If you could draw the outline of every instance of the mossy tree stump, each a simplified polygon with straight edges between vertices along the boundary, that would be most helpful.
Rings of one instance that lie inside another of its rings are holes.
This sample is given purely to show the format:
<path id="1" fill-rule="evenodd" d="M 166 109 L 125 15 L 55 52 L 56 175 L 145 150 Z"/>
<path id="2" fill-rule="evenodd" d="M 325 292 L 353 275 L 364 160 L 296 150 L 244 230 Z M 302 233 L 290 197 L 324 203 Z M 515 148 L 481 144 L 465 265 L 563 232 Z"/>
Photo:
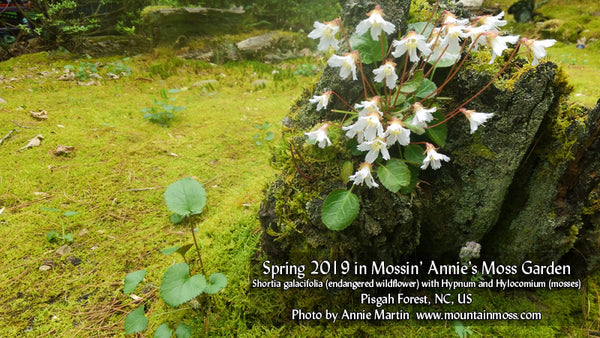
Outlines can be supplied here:
<path id="1" fill-rule="evenodd" d="M 565 102 L 570 89 L 556 65 L 546 62 L 532 68 L 518 59 L 511 60 L 504 74 L 466 107 L 481 112 L 494 113 L 494 117 L 474 134 L 469 133 L 467 122 L 461 115 L 448 123 L 448 141 L 442 151 L 453 159 L 438 170 L 421 171 L 419 187 L 410 195 L 394 194 L 383 188 L 354 187 L 361 204 L 359 215 L 349 227 L 339 232 L 329 231 L 320 220 L 322 202 L 332 190 L 348 187 L 347 179 L 361 160 L 351 156 L 352 146 L 340 130 L 329 135 L 335 146 L 322 149 L 307 144 L 304 133 L 314 129 L 322 120 L 335 121 L 341 118 L 333 113 L 317 112 L 307 99 L 331 89 L 346 98 L 362 99 L 360 84 L 339 79 L 336 71 L 328 67 L 317 84 L 297 101 L 284 121 L 283 141 L 274 151 L 273 164 L 281 173 L 270 186 L 259 214 L 263 229 L 262 248 L 272 261 L 301 263 L 322 259 L 364 262 L 378 260 L 399 264 L 412 260 L 434 259 L 443 262 L 457 262 L 460 249 L 468 240 L 482 243 L 482 258 L 506 264 L 519 264 L 528 259 L 543 264 L 564 259 L 584 273 L 600 267 L 600 183 L 598 151 L 600 107 L 590 109 L 570 106 Z M 493 79 L 499 67 L 468 61 L 442 95 L 453 99 L 439 108 L 449 111 L 471 97 Z M 345 6 L 343 21 L 346 27 L 353 27 L 377 4 L 367 1 L 349 1 Z M 410 6 L 410 1 L 378 3 L 389 18 L 404 18 Z M 405 19 L 394 22 L 404 32 Z M 348 173 L 346 161 L 351 161 L 353 169 Z M 338 101 L 333 109 L 345 109 Z"/>

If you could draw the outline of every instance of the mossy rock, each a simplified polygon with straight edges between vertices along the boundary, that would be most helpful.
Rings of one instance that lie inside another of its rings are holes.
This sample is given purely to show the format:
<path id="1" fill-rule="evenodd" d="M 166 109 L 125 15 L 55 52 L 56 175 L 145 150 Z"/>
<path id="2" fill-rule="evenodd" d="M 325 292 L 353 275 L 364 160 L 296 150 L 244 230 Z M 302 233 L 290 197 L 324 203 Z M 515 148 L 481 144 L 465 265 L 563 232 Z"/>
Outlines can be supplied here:
<path id="1" fill-rule="evenodd" d="M 385 189 L 354 188 L 361 205 L 360 214 L 350 226 L 341 232 L 328 231 L 319 219 L 323 199 L 333 190 L 347 186 L 340 174 L 344 162 L 349 160 L 350 146 L 339 145 L 322 150 L 306 144 L 304 133 L 314 129 L 324 120 L 336 122 L 335 112 L 317 112 L 307 99 L 330 89 L 345 97 L 361 97 L 361 87 L 354 82 L 341 80 L 334 69 L 326 68 L 319 82 L 297 101 L 284 121 L 284 143 L 274 152 L 273 163 L 281 174 L 270 187 L 260 213 L 263 230 L 262 243 L 264 252 L 274 260 L 301 263 L 315 259 L 347 259 L 359 262 L 381 260 L 398 264 L 415 257 L 451 263 L 457 262 L 460 249 L 468 240 L 482 243 L 482 258 L 504 264 L 519 264 L 528 258 L 542 264 L 583 255 L 573 269 L 584 274 L 598 268 L 600 261 L 600 235 L 599 161 L 597 157 L 599 107 L 593 110 L 567 106 L 566 100 L 571 89 L 557 65 L 547 61 L 533 68 L 517 58 L 507 65 L 501 77 L 495 75 L 506 61 L 500 58 L 491 66 L 474 54 L 441 95 L 452 98 L 445 110 L 450 111 L 486 87 L 484 91 L 467 105 L 468 109 L 495 114 L 485 127 L 470 135 L 468 122 L 461 116 L 448 121 L 449 137 L 443 150 L 453 160 L 440 169 L 422 171 L 420 178 L 422 182 L 411 196 L 390 193 Z M 445 79 L 444 71 L 435 74 Z"/>
<path id="2" fill-rule="evenodd" d="M 213 35 L 227 33 L 234 33 L 240 30 L 243 19 L 244 11 L 235 9 L 230 10 L 210 8 L 196 7 L 175 8 L 160 6 L 153 6 L 144 9 L 142 12 L 143 23 L 145 32 L 157 43 L 175 43 L 180 36 Z"/>

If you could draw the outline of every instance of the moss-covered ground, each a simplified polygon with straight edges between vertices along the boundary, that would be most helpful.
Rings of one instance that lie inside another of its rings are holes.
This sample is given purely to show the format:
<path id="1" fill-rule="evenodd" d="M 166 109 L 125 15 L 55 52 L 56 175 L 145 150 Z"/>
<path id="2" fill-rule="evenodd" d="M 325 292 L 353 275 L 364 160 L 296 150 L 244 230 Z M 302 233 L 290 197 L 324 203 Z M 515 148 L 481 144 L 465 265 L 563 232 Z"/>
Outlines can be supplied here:
<path id="1" fill-rule="evenodd" d="M 182 61 L 167 51 L 153 51 L 140 56 L 88 59 L 60 53 L 29 54 L 0 64 L 0 109 L 0 137 L 11 134 L 0 145 L 0 256 L 3 267 L 0 277 L 0 337 L 61 337 L 122 336 L 125 315 L 144 302 L 150 319 L 149 337 L 164 320 L 174 326 L 181 321 L 193 326 L 197 336 L 397 336 L 416 337 L 456 335 L 454 322 L 364 322 L 323 323 L 291 320 L 279 303 L 286 292 L 250 288 L 250 280 L 261 273 L 260 230 L 257 214 L 266 186 L 276 173 L 270 167 L 271 146 L 280 136 L 281 121 L 294 99 L 315 81 L 317 75 L 303 70 L 302 64 L 323 64 L 322 60 L 300 59 L 276 65 L 253 62 L 232 62 L 220 67 L 197 61 Z M 404 311 L 463 311 L 470 309 L 504 312 L 540 311 L 544 316 L 543 326 L 532 322 L 481 324 L 466 321 L 475 336 L 583 336 L 600 331 L 600 274 L 585 279 L 583 290 L 497 292 L 485 289 L 474 290 L 472 306 L 436 308 L 410 307 Z M 228 287 L 215 296 L 202 296 L 196 304 L 170 309 L 159 300 L 157 289 L 164 269 L 182 258 L 175 255 L 164 256 L 159 250 L 192 242 L 187 228 L 171 224 L 162 196 L 167 185 L 185 176 L 195 177 L 208 191 L 207 207 L 198 220 L 198 235 L 207 271 L 221 271 L 229 277 Z M 572 45 L 560 44 L 549 51 L 550 57 L 564 63 L 575 87 L 573 99 L 589 104 L 596 102 L 598 83 L 589 73 L 600 69 L 598 58 L 589 50 L 578 50 Z M 160 99 L 160 90 L 179 89 L 169 95 L 173 105 L 184 106 L 167 128 L 143 119 L 140 110 Z M 57 79 L 68 64 L 76 69 L 85 62 L 95 63 L 102 78 L 89 85 L 91 79 L 63 81 Z M 140 269 L 148 270 L 145 281 L 134 293 L 142 299 L 136 301 L 122 293 L 125 274 Z M 73 243 L 62 240 L 46 241 L 50 231 L 73 233 Z M 120 67 L 130 69 L 132 74 L 112 80 L 106 74 Z M 265 140 L 267 132 L 254 126 L 267 122 L 276 139 Z M 62 155 L 53 154 L 58 145 L 74 146 L 73 152 Z M 44 136 L 39 146 L 22 149 L 36 135 Z M 44 110 L 49 118 L 37 121 L 29 112 Z M 66 211 L 78 212 L 66 217 Z"/>

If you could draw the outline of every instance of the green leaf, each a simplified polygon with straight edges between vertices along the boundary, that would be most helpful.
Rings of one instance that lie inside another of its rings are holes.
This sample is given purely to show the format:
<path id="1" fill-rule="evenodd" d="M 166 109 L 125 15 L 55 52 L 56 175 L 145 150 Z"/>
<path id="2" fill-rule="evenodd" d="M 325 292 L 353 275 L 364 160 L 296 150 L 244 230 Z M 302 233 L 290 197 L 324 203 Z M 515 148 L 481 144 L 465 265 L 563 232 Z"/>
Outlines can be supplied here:
<path id="1" fill-rule="evenodd" d="M 209 278 L 208 284 L 207 285 L 203 292 L 207 294 L 215 294 L 224 288 L 227 284 L 227 278 L 224 274 L 220 273 L 213 273 Z"/>
<path id="2" fill-rule="evenodd" d="M 125 319 L 125 333 L 128 334 L 138 333 L 143 331 L 147 328 L 148 324 L 148 320 L 145 316 L 144 309 L 143 305 L 135 310 L 134 310 L 127 315 Z"/>
<path id="3" fill-rule="evenodd" d="M 449 67 L 455 64 L 457 61 L 456 59 L 448 58 L 444 58 L 437 61 L 436 59 L 431 59 L 427 62 L 432 65 L 435 64 L 435 68 L 444 68 Z"/>
<path id="4" fill-rule="evenodd" d="M 368 64 L 381 61 L 383 60 L 382 53 L 382 45 L 380 40 L 373 40 L 369 30 L 365 34 L 359 35 L 355 33 L 351 36 L 350 40 L 350 44 L 353 50 L 358 50 L 360 56 L 363 63 Z M 388 47 L 387 40 L 383 38 L 383 52 L 387 51 Z"/>
<path id="5" fill-rule="evenodd" d="M 167 93 L 173 94 L 171 93 L 178 93 L 182 90 L 175 88 L 173 89 L 169 89 L 168 88 Z"/>
<path id="6" fill-rule="evenodd" d="M 179 254 L 185 259 L 185 255 L 189 250 L 192 246 L 194 244 L 187 244 L 178 248 L 176 251 Z"/>
<path id="7" fill-rule="evenodd" d="M 447 123 L 443 123 L 435 127 L 426 129 L 426 132 L 428 136 L 436 145 L 440 147 L 444 147 L 446 141 L 447 135 Z M 435 111 L 437 112 L 433 113 L 434 119 L 428 125 L 434 125 L 444 120 L 445 118 L 444 114 L 439 111 Z"/>
<path id="8" fill-rule="evenodd" d="M 164 197 L 167 207 L 170 211 L 185 217 L 187 216 L 201 213 L 206 201 L 206 192 L 202 185 L 191 177 L 186 177 L 171 184 L 165 189 Z"/>
<path id="9" fill-rule="evenodd" d="M 176 213 L 172 213 L 170 217 L 170 221 L 174 224 L 178 224 L 184 221 L 185 220 L 185 216 L 180 215 Z"/>
<path id="10" fill-rule="evenodd" d="M 177 327 L 175 332 L 176 338 L 187 338 L 191 337 L 192 332 L 191 327 L 183 323 L 180 323 Z"/>
<path id="11" fill-rule="evenodd" d="M 61 210 L 56 208 L 44 207 L 40 207 L 40 210 L 49 211 L 56 212 L 60 212 Z"/>
<path id="12" fill-rule="evenodd" d="M 412 165 L 408 165 L 408 167 L 411 173 L 411 178 L 410 183 L 406 186 L 401 187 L 400 192 L 402 194 L 408 195 L 408 194 L 412 193 L 414 189 L 415 189 L 419 180 L 418 177 L 420 172 L 420 168 L 418 166 Z"/>
<path id="13" fill-rule="evenodd" d="M 63 215 L 67 217 L 71 217 L 72 216 L 80 214 L 78 213 L 80 212 L 72 211 L 66 211 Z"/>
<path id="14" fill-rule="evenodd" d="M 161 89 L 160 92 L 160 96 L 165 100 L 169 99 L 168 98 L 166 91 L 163 89 Z"/>
<path id="15" fill-rule="evenodd" d="M 156 338 L 169 338 L 171 337 L 173 332 L 169 327 L 167 323 L 162 323 L 157 329 L 154 334 L 153 337 Z"/>
<path id="16" fill-rule="evenodd" d="M 425 155 L 422 147 L 418 145 L 414 144 L 411 144 L 406 147 L 404 151 L 404 157 L 407 161 L 412 162 L 414 162 L 420 165 L 421 165 L 425 157 Z"/>
<path id="17" fill-rule="evenodd" d="M 73 241 L 73 237 L 74 237 L 73 233 L 66 233 L 62 235 L 61 238 L 66 241 L 70 243 L 74 242 Z"/>
<path id="18" fill-rule="evenodd" d="M 421 85 L 424 79 L 424 76 L 423 71 L 418 71 L 411 80 L 404 83 L 401 88 L 401 92 L 406 94 L 411 93 L 413 93 L 417 91 Z"/>
<path id="19" fill-rule="evenodd" d="M 174 246 L 174 247 L 165 248 L 160 250 L 159 251 L 165 255 L 169 255 L 175 253 L 179 248 L 178 246 Z"/>
<path id="20" fill-rule="evenodd" d="M 348 227 L 357 216 L 359 211 L 359 204 L 357 196 L 350 191 L 342 189 L 338 189 L 331 192 L 324 201 L 321 212 L 321 217 L 324 224 L 331 230 L 339 231 Z"/>
<path id="21" fill-rule="evenodd" d="M 264 139 L 267 141 L 269 141 L 273 140 L 274 136 L 274 133 L 272 131 L 268 131 L 267 130 L 266 135 Z"/>
<path id="22" fill-rule="evenodd" d="M 410 171 L 407 165 L 403 162 L 396 159 L 392 159 L 387 162 L 385 166 L 381 165 L 378 167 L 377 174 L 380 181 L 388 190 L 394 193 L 398 192 L 401 187 L 409 185 L 411 177 Z"/>
<path id="23" fill-rule="evenodd" d="M 50 242 L 54 240 L 59 238 L 59 236 L 57 232 L 53 229 L 51 231 L 46 234 L 46 238 L 48 242 Z"/>
<path id="24" fill-rule="evenodd" d="M 411 30 L 426 37 L 430 36 L 432 32 L 434 27 L 433 24 L 426 22 L 417 22 L 413 23 L 409 23 L 407 26 L 407 31 L 411 31 Z"/>
<path id="25" fill-rule="evenodd" d="M 340 174 L 341 178 L 344 182 L 344 183 L 348 183 L 349 179 L 349 175 L 350 177 L 353 173 L 354 167 L 353 168 L 353 163 L 349 161 L 345 161 L 342 166 Z"/>
<path id="26" fill-rule="evenodd" d="M 437 87 L 434 82 L 428 79 L 424 79 L 420 86 L 417 90 L 415 94 L 416 97 L 422 99 L 428 96 L 437 90 Z"/>
<path id="27" fill-rule="evenodd" d="M 187 263 L 180 263 L 169 267 L 164 274 L 161 285 L 160 290 L 161 297 L 165 303 L 172 307 L 178 306 L 196 297 L 203 292 L 207 284 L 206 277 L 201 274 L 195 275 L 190 277 L 189 272 L 189 267 Z"/>
<path id="28" fill-rule="evenodd" d="M 137 270 L 126 275 L 125 279 L 124 280 L 124 286 L 123 293 L 126 294 L 130 294 L 138 285 L 144 279 L 146 272 L 146 270 Z"/>
<path id="29" fill-rule="evenodd" d="M 421 135 L 425 133 L 427 131 L 426 130 L 419 126 L 413 125 L 414 114 L 410 116 L 403 122 L 405 122 L 405 126 L 409 129 L 414 133 L 418 135 Z"/>

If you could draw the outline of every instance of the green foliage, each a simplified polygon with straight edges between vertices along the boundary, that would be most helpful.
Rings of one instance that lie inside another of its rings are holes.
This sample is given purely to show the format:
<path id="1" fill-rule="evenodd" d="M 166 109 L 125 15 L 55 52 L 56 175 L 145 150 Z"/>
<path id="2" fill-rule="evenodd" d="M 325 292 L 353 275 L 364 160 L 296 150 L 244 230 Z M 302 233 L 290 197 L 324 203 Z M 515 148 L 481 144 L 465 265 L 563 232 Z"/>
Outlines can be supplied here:
<path id="1" fill-rule="evenodd" d="M 144 306 L 142 306 L 131 312 L 126 316 L 124 325 L 126 334 L 130 334 L 142 332 L 147 328 L 149 323 L 148 319 L 145 315 Z"/>
<path id="2" fill-rule="evenodd" d="M 173 307 L 178 306 L 194 298 L 202 293 L 207 284 L 206 277 L 201 274 L 190 276 L 189 271 L 189 267 L 187 263 L 181 263 L 170 266 L 164 274 L 161 285 L 160 290 L 161 297 L 166 304 Z"/>
<path id="3" fill-rule="evenodd" d="M 162 277 L 160 288 L 160 295 L 164 303 L 172 307 L 177 307 L 194 299 L 203 293 L 208 294 L 215 294 L 222 290 L 227 284 L 227 277 L 221 273 L 213 273 L 207 280 L 204 273 L 204 269 L 193 225 L 190 225 L 198 258 L 198 262 L 203 273 L 190 275 L 190 266 L 184 255 L 191 249 L 192 244 L 167 248 L 160 250 L 165 256 L 178 252 L 186 262 L 174 264 L 167 268 Z M 187 177 L 170 184 L 165 190 L 163 196 L 168 209 L 176 215 L 186 219 L 190 217 L 201 213 L 206 203 L 206 192 L 202 185 L 192 178 Z M 125 330 L 126 334 L 142 332 L 148 327 L 148 320 L 144 315 L 143 307 L 132 311 L 125 319 Z M 146 274 L 146 270 L 139 270 L 128 274 L 125 278 L 123 293 L 129 294 L 142 282 Z M 171 337 L 173 332 L 165 322 L 159 326 L 154 335 L 156 337 Z M 181 322 L 175 331 L 176 337 L 191 337 L 191 328 Z"/>
<path id="4" fill-rule="evenodd" d="M 446 142 L 447 134 L 447 123 L 442 123 L 436 126 L 428 128 L 426 131 L 427 135 L 436 145 L 440 147 L 444 147 Z M 435 111 L 437 112 L 433 113 L 434 118 L 431 123 L 431 126 L 433 126 L 443 121 L 445 118 L 444 114 L 439 111 Z"/>
<path id="5" fill-rule="evenodd" d="M 168 209 L 174 213 L 179 215 L 185 217 L 201 213 L 206 203 L 206 191 L 202 185 L 191 177 L 186 177 L 175 182 L 169 185 L 165 191 L 164 198 Z"/>
<path id="6" fill-rule="evenodd" d="M 377 170 L 377 175 L 382 184 L 390 191 L 394 193 L 398 192 L 400 188 L 405 187 L 409 185 L 411 181 L 411 173 L 408 167 L 405 163 L 400 160 L 396 159 L 391 159 L 384 165 L 380 165 Z"/>
<path id="7" fill-rule="evenodd" d="M 144 278 L 146 273 L 146 270 L 138 270 L 127 274 L 127 275 L 124 280 L 124 287 L 123 292 L 124 294 L 128 294 L 132 292 Z"/>
<path id="8" fill-rule="evenodd" d="M 465 338 L 469 336 L 474 334 L 474 333 L 469 326 L 465 327 L 460 321 L 454 321 L 453 324 L 455 333 L 461 338 Z"/>
<path id="9" fill-rule="evenodd" d="M 268 130 L 271 126 L 269 122 L 265 122 L 261 125 L 255 124 L 254 127 L 255 128 L 262 132 L 257 133 L 253 137 L 254 140 L 256 145 L 262 145 L 264 140 L 268 142 L 273 140 L 275 135 L 272 131 Z"/>
<path id="10" fill-rule="evenodd" d="M 207 294 L 215 294 L 217 293 L 224 288 L 227 284 L 227 278 L 224 274 L 220 273 L 216 272 L 218 273 L 213 273 L 209 278 L 208 282 L 203 292 Z"/>
<path id="11" fill-rule="evenodd" d="M 148 108 L 141 109 L 141 112 L 144 113 L 143 118 L 151 121 L 151 122 L 160 124 L 164 126 L 168 126 L 170 122 L 175 116 L 175 112 L 183 111 L 186 108 L 182 106 L 174 106 L 168 102 L 176 99 L 167 96 L 167 91 L 161 88 L 160 92 L 161 98 L 165 101 L 160 101 L 155 99 L 152 106 Z"/>
<path id="12" fill-rule="evenodd" d="M 66 221 L 61 216 L 62 231 L 59 233 L 53 229 L 46 234 L 46 238 L 47 242 L 51 242 L 56 241 L 60 239 L 68 243 L 72 243 L 74 239 L 73 233 L 66 231 Z M 73 211 L 66 211 L 61 215 L 67 219 L 71 217 L 79 214 L 79 212 Z M 41 210 L 53 212 L 61 212 L 61 210 L 56 208 L 42 207 L 39 209 Z"/>
<path id="13" fill-rule="evenodd" d="M 158 338 L 169 338 L 172 336 L 173 332 L 169 327 L 170 326 L 166 323 L 164 323 L 160 325 L 155 332 L 153 337 Z"/>
<path id="14" fill-rule="evenodd" d="M 318 66 L 314 64 L 300 64 L 296 69 L 293 74 L 295 75 L 308 76 L 312 76 L 316 75 L 319 70 Z"/>
<path id="15" fill-rule="evenodd" d="M 348 190 L 338 189 L 333 191 L 328 195 L 323 204 L 321 214 L 321 218 L 324 224 L 331 230 L 340 231 L 348 227 L 358 215 L 359 209 L 359 205 L 358 198 L 355 194 Z"/>
<path id="16" fill-rule="evenodd" d="M 387 40 L 381 38 L 381 36 L 379 40 L 373 40 L 369 30 L 365 34 L 359 35 L 355 33 L 351 36 L 350 40 L 350 44 L 353 49 L 358 51 L 360 55 L 362 62 L 366 64 L 370 64 L 381 61 L 383 60 L 383 56 L 385 52 L 388 48 Z"/>

